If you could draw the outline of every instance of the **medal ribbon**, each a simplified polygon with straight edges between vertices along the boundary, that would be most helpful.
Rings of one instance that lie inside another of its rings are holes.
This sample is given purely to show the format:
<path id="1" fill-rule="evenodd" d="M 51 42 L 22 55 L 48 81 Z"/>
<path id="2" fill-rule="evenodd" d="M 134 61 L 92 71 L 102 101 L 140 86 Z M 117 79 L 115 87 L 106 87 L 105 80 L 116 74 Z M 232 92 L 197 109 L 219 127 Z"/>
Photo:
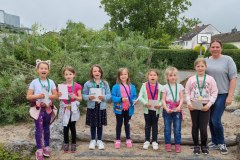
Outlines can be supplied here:
<path id="1" fill-rule="evenodd" d="M 129 89 L 129 93 L 130 92 L 129 94 L 124 84 L 122 83 L 121 83 L 123 86 L 126 93 L 128 97 L 129 102 L 132 103 L 130 102 L 130 98 L 131 92 L 130 85 L 128 85 Z"/>
<path id="2" fill-rule="evenodd" d="M 154 100 L 157 90 L 157 84 L 158 86 L 157 81 L 154 89 L 154 93 L 152 93 L 151 86 L 150 87 L 150 82 L 148 82 L 148 85 L 152 99 L 153 100 Z"/>
<path id="3" fill-rule="evenodd" d="M 48 94 L 50 91 L 50 83 L 48 78 L 47 77 L 48 87 Z M 45 87 L 42 83 L 40 78 L 38 78 L 39 81 L 43 89 Z"/>
<path id="4" fill-rule="evenodd" d="M 72 82 L 72 93 L 74 93 L 74 91 L 75 87 L 74 82 Z M 71 100 L 70 94 L 68 97 L 68 104 L 70 104 Z"/>
<path id="5" fill-rule="evenodd" d="M 200 95 L 201 96 L 202 96 L 202 92 L 205 85 L 206 78 L 206 74 L 204 74 L 204 77 L 203 82 L 201 88 L 200 85 L 198 75 L 196 75 L 197 83 Z"/>
<path id="6" fill-rule="evenodd" d="M 177 92 L 178 88 L 177 87 L 177 83 L 175 83 L 175 89 L 176 87 L 175 93 L 175 97 L 174 95 L 170 84 L 168 83 L 169 88 L 171 92 L 172 97 L 174 101 L 175 104 L 177 101 Z"/>

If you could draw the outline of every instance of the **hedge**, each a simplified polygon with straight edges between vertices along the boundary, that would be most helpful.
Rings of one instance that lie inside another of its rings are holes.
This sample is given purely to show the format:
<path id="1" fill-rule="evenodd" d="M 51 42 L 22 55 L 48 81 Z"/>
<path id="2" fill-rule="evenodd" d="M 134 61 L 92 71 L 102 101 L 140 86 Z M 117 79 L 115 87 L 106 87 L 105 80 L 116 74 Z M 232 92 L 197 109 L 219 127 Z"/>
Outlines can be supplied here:
<path id="1" fill-rule="evenodd" d="M 179 69 L 194 69 L 193 64 L 195 60 L 198 56 L 198 54 L 196 51 L 189 49 L 178 50 L 164 49 L 153 49 L 152 52 L 151 66 L 154 67 L 158 66 L 158 64 L 164 62 L 162 61 L 166 60 L 168 65 L 171 65 Z"/>
<path id="2" fill-rule="evenodd" d="M 234 62 L 236 63 L 237 69 L 239 72 L 240 70 L 240 49 L 223 49 L 222 53 L 223 55 L 227 55 L 233 58 Z M 205 55 L 205 57 L 208 57 L 210 54 L 209 50 Z"/>

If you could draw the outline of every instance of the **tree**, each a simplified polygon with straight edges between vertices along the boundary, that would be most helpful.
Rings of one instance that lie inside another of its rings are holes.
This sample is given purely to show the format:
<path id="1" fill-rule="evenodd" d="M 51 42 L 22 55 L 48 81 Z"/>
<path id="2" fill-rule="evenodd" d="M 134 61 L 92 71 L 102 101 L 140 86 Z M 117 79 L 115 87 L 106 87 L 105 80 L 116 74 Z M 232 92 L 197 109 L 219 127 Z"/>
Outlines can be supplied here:
<path id="1" fill-rule="evenodd" d="M 166 35 L 169 35 L 171 39 L 177 37 L 183 33 L 188 32 L 190 28 L 194 26 L 194 24 L 199 23 L 199 19 L 189 19 L 183 16 L 184 17 L 179 18 L 180 14 L 187 10 L 190 5 L 191 7 L 191 2 L 188 0 L 130 0 L 132 1 L 126 0 L 101 0 L 101 5 L 107 13 L 111 18 L 110 21 L 110 25 L 111 29 L 115 30 L 120 35 L 125 29 L 129 29 L 131 31 L 139 31 L 144 34 L 147 38 L 151 38 L 158 39 L 164 37 L 166 40 Z"/>

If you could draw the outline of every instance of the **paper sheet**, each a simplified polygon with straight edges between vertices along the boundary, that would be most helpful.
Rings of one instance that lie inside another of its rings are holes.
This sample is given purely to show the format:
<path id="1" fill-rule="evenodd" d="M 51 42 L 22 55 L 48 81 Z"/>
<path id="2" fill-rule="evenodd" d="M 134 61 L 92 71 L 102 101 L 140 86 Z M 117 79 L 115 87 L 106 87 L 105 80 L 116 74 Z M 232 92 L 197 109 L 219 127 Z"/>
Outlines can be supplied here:
<path id="1" fill-rule="evenodd" d="M 198 110 L 202 110 L 203 106 L 202 102 L 200 101 L 195 101 L 191 103 L 193 104 L 192 105 L 194 109 Z"/>
<path id="2" fill-rule="evenodd" d="M 100 101 L 98 97 L 101 96 L 102 96 L 102 89 L 100 88 L 90 88 L 89 95 L 91 95 L 96 96 L 94 97 L 96 98 L 91 101 L 95 101 L 99 102 Z"/>
<path id="3" fill-rule="evenodd" d="M 48 91 L 47 91 L 44 89 L 42 89 L 42 93 L 43 93 L 45 97 L 44 98 L 42 101 L 44 103 L 48 106 L 51 102 L 50 98 L 49 100 L 49 95 Z"/>
<path id="4" fill-rule="evenodd" d="M 58 84 L 58 88 L 59 92 L 61 92 L 62 95 L 58 98 L 61 99 L 67 100 L 68 98 L 68 88 L 66 84 Z"/>
<path id="5" fill-rule="evenodd" d="M 159 105 L 158 100 L 149 100 L 149 104 L 151 105 L 151 109 L 150 107 L 149 110 L 154 110 L 154 111 L 158 110 L 154 108 L 154 107 Z"/>

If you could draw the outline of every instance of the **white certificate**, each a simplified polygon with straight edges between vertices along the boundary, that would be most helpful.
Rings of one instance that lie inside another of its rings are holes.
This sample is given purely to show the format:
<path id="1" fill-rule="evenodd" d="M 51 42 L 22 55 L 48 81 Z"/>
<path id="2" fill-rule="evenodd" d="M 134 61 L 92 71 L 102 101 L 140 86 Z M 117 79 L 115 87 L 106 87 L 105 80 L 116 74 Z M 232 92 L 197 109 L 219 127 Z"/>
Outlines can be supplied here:
<path id="1" fill-rule="evenodd" d="M 102 89 L 100 88 L 90 88 L 89 93 L 89 95 L 92 95 L 96 98 L 91 101 L 95 101 L 99 102 L 101 100 L 97 97 L 102 96 Z"/>
<path id="2" fill-rule="evenodd" d="M 62 95 L 58 98 L 61 99 L 67 100 L 68 98 L 68 88 L 66 84 L 58 84 L 58 88 L 59 92 L 61 92 Z"/>
<path id="3" fill-rule="evenodd" d="M 203 106 L 202 102 L 200 101 L 195 101 L 191 103 L 193 104 L 192 105 L 194 109 L 198 110 L 202 110 Z"/>
<path id="4" fill-rule="evenodd" d="M 156 108 L 154 107 L 159 105 L 158 100 L 149 100 L 149 104 L 151 105 L 151 109 L 150 107 L 149 110 L 153 110 L 156 111 L 158 109 L 154 109 Z"/>
<path id="5" fill-rule="evenodd" d="M 43 89 L 42 88 L 42 92 L 44 95 L 44 99 L 41 101 L 44 103 L 48 106 L 51 102 L 51 100 L 49 98 L 49 94 L 47 90 Z"/>

